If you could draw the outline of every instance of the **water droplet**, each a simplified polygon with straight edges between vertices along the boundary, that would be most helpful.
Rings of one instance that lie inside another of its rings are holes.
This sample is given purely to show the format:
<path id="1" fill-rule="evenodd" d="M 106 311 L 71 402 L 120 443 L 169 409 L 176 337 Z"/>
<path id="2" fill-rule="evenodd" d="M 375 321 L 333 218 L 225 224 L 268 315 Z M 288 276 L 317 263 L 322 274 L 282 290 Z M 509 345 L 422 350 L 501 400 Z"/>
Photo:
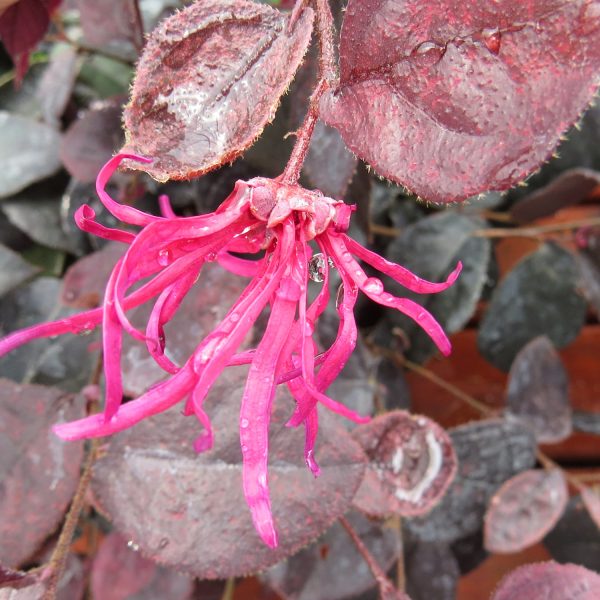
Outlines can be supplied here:
<path id="1" fill-rule="evenodd" d="M 165 267 L 169 265 L 171 261 L 172 257 L 170 250 L 166 249 L 161 249 L 158 254 L 157 261 L 159 265 Z"/>
<path id="2" fill-rule="evenodd" d="M 422 311 L 418 313 L 416 318 L 418 322 L 422 320 L 426 317 L 427 313 L 424 311 Z"/>
<path id="3" fill-rule="evenodd" d="M 139 551 L 139 545 L 132 540 L 129 540 L 127 544 L 128 548 L 136 552 Z"/>
<path id="4" fill-rule="evenodd" d="M 248 450 L 248 446 L 244 444 L 244 445 L 241 446 L 242 453 L 244 453 L 245 454 Z"/>
<path id="5" fill-rule="evenodd" d="M 169 544 L 169 540 L 166 538 L 162 538 L 159 543 L 159 549 L 163 549 L 164 548 Z"/>
<path id="6" fill-rule="evenodd" d="M 240 424 L 241 428 L 247 428 L 249 425 L 249 420 L 244 418 L 245 419 L 241 419 Z"/>
<path id="7" fill-rule="evenodd" d="M 413 49 L 412 54 L 415 55 L 431 57 L 436 61 L 440 59 L 443 55 L 445 51 L 445 47 L 433 41 L 429 40 L 423 42 L 418 45 Z"/>
<path id="8" fill-rule="evenodd" d="M 500 50 L 501 38 L 501 34 L 496 27 L 493 29 L 484 29 L 482 33 L 482 39 L 485 45 L 492 54 L 497 55 Z"/>
<path id="9" fill-rule="evenodd" d="M 377 278 L 371 277 L 366 280 L 362 286 L 365 292 L 371 294 L 378 295 L 382 293 L 384 289 L 383 283 Z"/>
<path id="10" fill-rule="evenodd" d="M 308 274 L 310 279 L 315 282 L 320 283 L 324 281 L 326 272 L 325 270 L 326 266 L 324 254 L 318 253 L 311 257 L 308 263 Z"/>
<path id="11" fill-rule="evenodd" d="M 304 332 L 305 336 L 309 337 L 313 335 L 314 331 L 314 327 L 312 323 L 308 321 L 305 324 L 305 330 Z"/>
<path id="12" fill-rule="evenodd" d="M 240 315 L 239 314 L 234 312 L 234 313 L 231 314 L 229 318 L 233 323 L 237 323 L 240 319 Z"/>

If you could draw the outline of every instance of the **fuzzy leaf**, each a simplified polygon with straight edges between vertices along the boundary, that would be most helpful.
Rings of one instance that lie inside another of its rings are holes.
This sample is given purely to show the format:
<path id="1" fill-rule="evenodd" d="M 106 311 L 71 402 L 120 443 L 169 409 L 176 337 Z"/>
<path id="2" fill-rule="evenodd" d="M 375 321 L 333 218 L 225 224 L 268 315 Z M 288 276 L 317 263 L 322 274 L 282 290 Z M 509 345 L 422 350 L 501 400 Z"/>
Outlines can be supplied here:
<path id="1" fill-rule="evenodd" d="M 517 599 L 538 600 L 596 600 L 600 595 L 600 575 L 580 566 L 571 564 L 562 565 L 552 561 L 544 563 L 531 564 L 520 567 L 505 577 L 490 600 L 513 600 Z"/>
<path id="2" fill-rule="evenodd" d="M 310 39 L 313 15 L 311 8 L 304 9 L 290 33 L 287 29 L 289 19 L 273 8 L 246 0 L 208 0 L 193 4 L 164 21 L 150 37 L 139 63 L 130 102 L 125 111 L 126 151 L 154 158 L 154 162 L 142 168 L 158 180 L 183 179 L 202 174 L 233 159 L 252 144 L 267 123 L 272 120 L 280 97 L 286 89 L 303 57 Z"/>
<path id="3" fill-rule="evenodd" d="M 530 0 L 518 3 L 513 0 L 502 0 L 492 3 L 448 1 L 423 3 L 419 0 L 350 0 L 342 28 L 340 48 L 340 87 L 324 96 L 320 112 L 327 123 L 339 129 L 348 146 L 361 158 L 370 163 L 379 174 L 400 183 L 426 199 L 438 202 L 461 200 L 487 189 L 508 189 L 540 165 L 559 141 L 559 136 L 589 104 L 598 83 L 598 62 L 600 58 L 600 12 L 596 0 Z M 558 80 L 564 93 L 556 93 Z"/>
<path id="4" fill-rule="evenodd" d="M 507 481 L 494 496 L 486 513 L 484 535 L 486 550 L 496 553 L 510 553 L 522 550 L 540 541 L 555 525 L 565 509 L 568 499 L 568 491 L 566 481 L 560 469 L 548 471 L 534 469 L 521 473 Z"/>
<path id="5" fill-rule="evenodd" d="M 517 355 L 510 370 L 506 396 L 507 413 L 515 416 L 531 428 L 539 443 L 553 443 L 563 440 L 571 434 L 572 430 L 571 410 L 568 389 L 568 376 L 560 358 L 547 336 L 540 336 L 527 344 Z"/>
<path id="6" fill-rule="evenodd" d="M 362 446 L 370 460 L 362 483 L 354 499 L 354 506 L 369 515 L 383 517 L 395 514 L 409 516 L 427 513 L 440 500 L 455 476 L 457 463 L 451 440 L 444 430 L 432 420 L 422 416 L 416 416 L 404 411 L 393 411 L 380 416 L 353 431 L 353 437 Z"/>
<path id="7" fill-rule="evenodd" d="M 322 473 L 316 480 L 303 462 L 304 431 L 283 426 L 291 414 L 292 404 L 283 393 L 278 397 L 271 421 L 269 482 L 274 519 L 279 531 L 280 546 L 274 551 L 264 545 L 256 533 L 242 493 L 241 454 L 239 435 L 239 408 L 245 379 L 243 370 L 231 369 L 226 372 L 206 400 L 206 411 L 213 423 L 216 435 L 215 448 L 198 456 L 191 447 L 200 429 L 195 420 L 183 417 L 178 407 L 161 415 L 147 419 L 135 427 L 112 438 L 107 453 L 96 465 L 94 487 L 102 509 L 110 515 L 118 528 L 137 544 L 147 557 L 189 572 L 201 578 L 210 579 L 238 576 L 261 570 L 296 552 L 327 529 L 335 519 L 347 510 L 363 475 L 365 458 L 361 449 L 329 414 L 321 412 L 317 454 Z"/>
<path id="8" fill-rule="evenodd" d="M 51 425 L 84 416 L 83 398 L 74 398 L 57 389 L 35 385 L 21 385 L 2 379 L 0 383 L 0 480 L 2 484 L 0 491 L 0 561 L 9 566 L 17 566 L 32 555 L 47 536 L 54 531 L 69 503 L 77 485 L 84 443 L 66 443 L 57 438 L 50 429 Z"/>

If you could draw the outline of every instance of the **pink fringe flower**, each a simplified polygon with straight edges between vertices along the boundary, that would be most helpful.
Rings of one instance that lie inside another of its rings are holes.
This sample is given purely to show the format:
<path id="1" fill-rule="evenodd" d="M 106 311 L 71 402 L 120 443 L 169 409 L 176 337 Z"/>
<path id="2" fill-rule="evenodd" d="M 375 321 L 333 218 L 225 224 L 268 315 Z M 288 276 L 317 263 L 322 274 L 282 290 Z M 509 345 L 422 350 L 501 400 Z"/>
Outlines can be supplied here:
<path id="1" fill-rule="evenodd" d="M 305 427 L 305 460 L 315 476 L 320 472 L 313 453 L 318 429 L 317 403 L 360 424 L 368 420 L 324 394 L 354 350 L 358 333 L 353 313 L 359 290 L 378 304 L 401 311 L 419 323 L 446 356 L 451 346 L 440 325 L 419 303 L 387 293 L 380 279 L 367 276 L 357 259 L 364 261 L 416 293 L 438 293 L 452 285 L 461 270 L 460 262 L 444 283 L 430 283 L 364 248 L 345 234 L 353 207 L 302 188 L 261 177 L 239 183 L 215 213 L 182 219 L 172 212 L 167 196 L 160 196 L 161 218 L 115 202 L 104 190 L 107 182 L 123 159 L 151 162 L 138 156 L 120 154 L 108 162 L 97 177 L 97 192 L 106 209 L 121 222 L 142 228 L 138 233 L 108 228 L 96 222 L 94 211 L 84 204 L 74 216 L 80 229 L 130 246 L 111 272 L 101 308 L 13 333 L 0 341 L 0 356 L 35 338 L 87 331 L 102 323 L 106 395 L 103 413 L 53 427 L 57 435 L 66 440 L 111 435 L 185 400 L 185 415 L 195 415 L 205 431 L 193 443 L 198 453 L 212 448 L 213 432 L 203 404 L 209 390 L 226 366 L 250 364 L 240 411 L 240 440 L 243 458 L 243 489 L 257 532 L 267 545 L 277 547 L 277 536 L 272 518 L 267 478 L 269 420 L 276 387 L 285 382 L 297 406 L 287 425 Z M 201 341 L 184 365 L 175 365 L 166 355 L 164 329 L 197 279 L 204 263 L 217 260 L 228 271 L 250 278 L 250 284 L 217 327 Z M 152 358 L 170 376 L 135 400 L 122 404 L 121 351 L 124 332 L 145 343 Z M 329 303 L 329 265 L 337 267 L 343 284 L 337 303 L 339 325 L 335 342 L 319 355 L 312 336 L 318 319 Z M 238 353 L 238 348 L 265 307 L 270 306 L 270 314 L 264 337 L 255 349 Z M 135 328 L 126 317 L 129 310 L 152 299 L 155 303 L 144 332 Z M 324 282 L 313 302 L 306 300 L 309 278 Z M 241 259 L 233 253 L 255 253 L 265 251 L 257 260 Z M 320 252 L 314 256 L 309 241 L 314 241 Z M 132 292 L 132 287 L 143 280 L 148 280 Z"/>

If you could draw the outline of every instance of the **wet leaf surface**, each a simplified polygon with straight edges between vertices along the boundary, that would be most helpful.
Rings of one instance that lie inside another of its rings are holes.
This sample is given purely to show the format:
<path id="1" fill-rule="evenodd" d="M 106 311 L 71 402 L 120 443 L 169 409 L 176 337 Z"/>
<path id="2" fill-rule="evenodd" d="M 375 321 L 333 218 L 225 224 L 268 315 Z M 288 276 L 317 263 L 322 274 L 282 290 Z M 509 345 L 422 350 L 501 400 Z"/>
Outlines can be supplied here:
<path id="1" fill-rule="evenodd" d="M 569 386 L 568 375 L 558 354 L 547 336 L 540 336 L 527 344 L 517 355 L 511 367 L 506 394 L 506 407 L 508 415 L 514 416 L 530 427 L 539 443 L 555 443 L 567 438 L 572 431 L 571 408 L 569 398 Z"/>
<path id="2" fill-rule="evenodd" d="M 458 471 L 454 481 L 441 501 L 428 515 L 405 520 L 405 524 L 409 533 L 419 540 L 429 542 L 451 542 L 479 531 L 482 527 L 484 514 L 490 498 L 503 482 L 520 472 L 532 467 L 535 462 L 535 440 L 527 428 L 519 423 L 493 419 L 461 425 L 448 431 L 458 459 Z"/>
<path id="3" fill-rule="evenodd" d="M 496 553 L 511 553 L 520 551 L 540 541 L 555 525 L 565 509 L 568 499 L 568 491 L 566 481 L 560 468 L 548 471 L 535 469 L 521 473 L 504 483 L 491 500 L 485 518 L 484 538 L 486 550 Z"/>
<path id="4" fill-rule="evenodd" d="M 537 336 L 546 335 L 556 347 L 562 348 L 575 339 L 584 321 L 586 306 L 585 300 L 578 294 L 577 269 L 574 258 L 570 253 L 551 243 L 546 243 L 535 252 L 524 258 L 501 282 L 494 292 L 478 332 L 478 346 L 484 357 L 500 369 L 507 371 L 520 349 Z"/>
<path id="5" fill-rule="evenodd" d="M 92 367 L 97 360 L 90 347 L 96 338 L 87 331 L 78 336 L 68 335 L 43 339 L 31 342 L 14 350 L 0 360 L 0 375 L 21 382 L 30 382 L 56 385 L 68 391 L 78 391 L 86 384 Z M 0 335 L 3 336 L 13 331 L 42 322 L 63 317 L 73 313 L 71 309 L 65 308 L 60 302 L 60 280 L 49 277 L 40 277 L 32 282 L 22 286 L 5 295 L 0 301 Z"/>
<path id="6" fill-rule="evenodd" d="M 0 173 L 0 198 L 8 196 L 23 189 L 32 183 L 43 179 L 56 172 L 60 167 L 60 160 L 58 156 L 58 149 L 60 141 L 60 134 L 53 128 L 49 126 L 6 111 L 0 111 L 0 128 L 2 132 L 0 139 L 0 161 L 3 167 Z"/>
<path id="7" fill-rule="evenodd" d="M 421 295 L 410 292 L 392 280 L 385 283 L 394 294 L 412 299 L 429 309 L 448 334 L 461 330 L 472 316 L 486 281 L 492 246 L 487 238 L 470 237 L 473 231 L 485 227 L 482 221 L 449 212 L 444 212 L 420 220 L 406 227 L 387 249 L 386 258 L 402 265 L 421 277 L 433 281 L 443 281 L 454 268 L 459 260 L 463 262 L 463 269 L 460 276 L 450 289 L 438 294 Z M 407 354 L 414 360 L 421 362 L 435 353 L 436 348 L 427 335 L 415 322 L 396 311 L 387 311 L 382 327 L 390 329 L 389 323 L 402 328 L 410 337 L 410 347 Z"/>
<path id="8" fill-rule="evenodd" d="M 406 556 L 406 568 L 407 590 L 412 600 L 455 600 L 458 581 L 460 574 L 459 566 L 449 546 L 442 544 L 420 542 Z"/>
<path id="9" fill-rule="evenodd" d="M 341 524 L 337 522 L 319 539 L 287 560 L 272 567 L 261 576 L 280 595 L 287 600 L 338 600 L 356 596 L 374 587 L 376 583 L 367 565 Z M 369 520 L 357 513 L 350 513 L 346 517 L 377 562 L 385 572 L 389 570 L 400 554 L 401 546 L 397 533 L 378 522 Z"/>
<path id="10" fill-rule="evenodd" d="M 600 596 L 600 575 L 577 565 L 568 564 L 562 565 L 552 561 L 548 562 L 526 565 L 515 570 L 505 577 L 494 593 L 491 600 L 514 600 L 518 598 L 526 598 L 530 600 L 594 600 Z"/>
<path id="11" fill-rule="evenodd" d="M 544 539 L 544 544 L 554 559 L 562 563 L 575 563 L 596 571 L 600 570 L 600 530 L 590 515 L 580 495 L 571 498 L 563 515 L 556 525 Z"/>
<path id="12" fill-rule="evenodd" d="M 65 443 L 53 434 L 50 429 L 53 424 L 83 417 L 84 405 L 82 398 L 70 396 L 55 388 L 32 385 L 20 385 L 2 378 L 0 385 L 0 480 L 2 484 L 0 491 L 0 562 L 11 567 L 17 567 L 33 554 L 48 535 L 54 531 L 69 503 L 77 485 L 84 443 Z"/>
<path id="13" fill-rule="evenodd" d="M 301 429 L 292 430 L 283 426 L 291 414 L 292 402 L 283 394 L 279 394 L 271 421 L 269 449 L 270 460 L 269 481 L 275 523 L 279 532 L 280 546 L 274 551 L 263 544 L 255 531 L 242 493 L 241 474 L 241 453 L 238 428 L 239 408 L 245 377 L 243 369 L 229 369 L 220 379 L 206 401 L 206 408 L 215 428 L 216 442 L 213 451 L 198 455 L 192 450 L 192 442 L 200 430 L 195 420 L 184 418 L 177 407 L 162 415 L 150 418 L 111 439 L 106 456 L 100 459 L 95 468 L 94 489 L 103 510 L 111 516 L 117 528 L 135 542 L 147 557 L 208 579 L 238 576 L 261 570 L 294 553 L 325 531 L 333 521 L 347 510 L 363 475 L 365 458 L 361 449 L 326 412 L 321 413 L 316 454 L 322 473 L 316 480 L 305 466 L 303 456 L 304 433 Z"/>
<path id="14" fill-rule="evenodd" d="M 457 466 L 455 454 L 449 437 L 443 429 L 432 420 L 403 411 L 393 411 L 377 417 L 369 423 L 357 427 L 352 434 L 362 447 L 369 459 L 365 477 L 353 501 L 355 507 L 369 515 L 383 517 L 395 514 L 406 516 L 426 514 L 441 499 L 454 478 Z"/>
<path id="15" fill-rule="evenodd" d="M 86 111 L 69 128 L 62 139 L 60 147 L 60 157 L 69 173 L 78 180 L 85 183 L 95 181 L 99 171 L 121 145 L 123 140 L 123 135 L 121 129 L 121 117 L 122 109 L 121 105 L 115 102 L 106 102 L 97 105 Z"/>
<path id="16" fill-rule="evenodd" d="M 165 327 L 166 347 L 172 360 L 179 364 L 183 364 L 202 340 L 226 314 L 245 288 L 247 284 L 247 279 L 226 272 L 218 265 L 208 264 L 202 270 L 199 281 L 186 296 L 174 317 Z M 148 352 L 146 346 L 126 335 L 123 344 L 123 356 L 122 365 L 124 389 L 128 395 L 138 396 L 153 384 L 165 378 L 165 373 L 155 362 Z M 130 312 L 131 320 L 134 326 L 145 328 L 153 303 L 149 303 Z"/>
<path id="17" fill-rule="evenodd" d="M 23 259 L 20 255 L 4 245 L 0 244 L 0 296 L 17 287 L 22 283 L 33 277 L 39 270 L 35 267 Z"/>
<path id="18" fill-rule="evenodd" d="M 163 22 L 148 39 L 133 86 L 131 101 L 125 111 L 124 119 L 127 132 L 126 150 L 156 159 L 143 168 L 158 180 L 181 179 L 202 174 L 233 159 L 249 146 L 273 117 L 281 95 L 285 91 L 302 59 L 310 39 L 313 14 L 311 9 L 304 9 L 291 32 L 287 31 L 287 18 L 275 9 L 244 0 L 212 0 L 192 5 Z"/>
<path id="19" fill-rule="evenodd" d="M 597 84 L 597 65 L 600 54 L 600 19 L 595 4 L 583 0 L 517 3 L 506 0 L 489 5 L 451 0 L 427 5 L 416 0 L 350 0 L 341 32 L 340 57 L 340 88 L 324 96 L 320 112 L 327 123 L 339 129 L 349 148 L 384 176 L 403 184 L 424 198 L 438 202 L 456 201 L 490 189 L 508 189 L 544 161 L 567 126 L 577 120 L 592 98 Z M 564 81 L 569 93 L 556 94 L 556 80 Z M 579 69 L 571 68 L 575 56 Z"/>
<path id="20" fill-rule="evenodd" d="M 91 574 L 91 590 L 94 598 L 105 600 L 149 600 L 161 598 L 172 600 L 191 600 L 194 586 L 192 579 L 173 570 L 159 566 L 128 546 L 126 539 L 116 532 L 112 532 L 103 541 L 94 559 Z"/>

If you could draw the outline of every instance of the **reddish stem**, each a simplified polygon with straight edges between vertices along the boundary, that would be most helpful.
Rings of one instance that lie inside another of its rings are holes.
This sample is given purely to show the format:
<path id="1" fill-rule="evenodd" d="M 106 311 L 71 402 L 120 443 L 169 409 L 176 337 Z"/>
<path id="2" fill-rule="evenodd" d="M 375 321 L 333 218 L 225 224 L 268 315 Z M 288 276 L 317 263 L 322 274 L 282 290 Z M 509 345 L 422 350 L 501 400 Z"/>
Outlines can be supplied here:
<path id="1" fill-rule="evenodd" d="M 346 518 L 342 516 L 339 520 L 342 525 L 345 529 L 368 566 L 379 587 L 381 598 L 401 598 L 399 593 L 387 577 L 380 566 L 375 559 Z"/>
<path id="2" fill-rule="evenodd" d="M 293 184 L 297 183 L 310 143 L 319 113 L 319 101 L 324 92 L 332 87 L 337 78 L 334 46 L 333 25 L 333 19 L 328 0 L 313 0 L 316 13 L 316 25 L 319 42 L 319 76 L 317 84 L 310 98 L 308 111 L 302 124 L 296 133 L 296 141 L 289 160 L 281 177 L 282 183 Z"/>

